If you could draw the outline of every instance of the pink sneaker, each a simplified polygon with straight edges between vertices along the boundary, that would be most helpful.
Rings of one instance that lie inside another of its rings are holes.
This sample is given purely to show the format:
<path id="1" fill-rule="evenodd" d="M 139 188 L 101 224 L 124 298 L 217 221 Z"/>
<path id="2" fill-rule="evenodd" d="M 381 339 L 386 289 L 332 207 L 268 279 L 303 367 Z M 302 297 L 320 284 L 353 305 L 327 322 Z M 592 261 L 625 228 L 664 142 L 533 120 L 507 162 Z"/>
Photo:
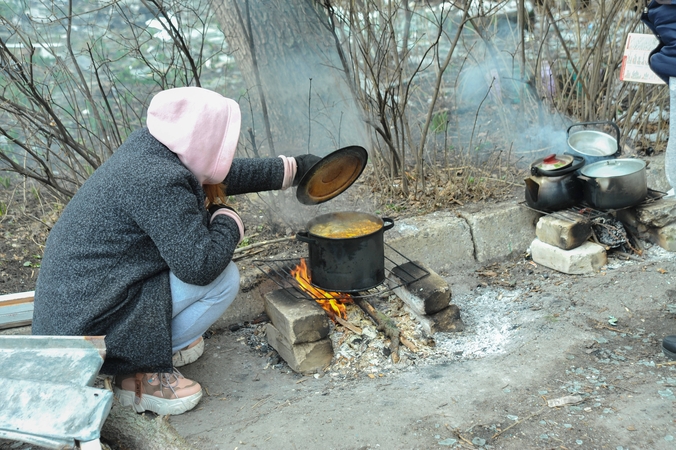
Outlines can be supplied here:
<path id="1" fill-rule="evenodd" d="M 185 378 L 178 370 L 174 369 L 173 373 L 141 373 L 115 377 L 114 394 L 122 406 L 132 406 L 136 412 L 152 411 L 160 415 L 170 414 L 174 415 L 181 414 L 195 407 L 202 396 L 202 390 L 199 383 Z"/>

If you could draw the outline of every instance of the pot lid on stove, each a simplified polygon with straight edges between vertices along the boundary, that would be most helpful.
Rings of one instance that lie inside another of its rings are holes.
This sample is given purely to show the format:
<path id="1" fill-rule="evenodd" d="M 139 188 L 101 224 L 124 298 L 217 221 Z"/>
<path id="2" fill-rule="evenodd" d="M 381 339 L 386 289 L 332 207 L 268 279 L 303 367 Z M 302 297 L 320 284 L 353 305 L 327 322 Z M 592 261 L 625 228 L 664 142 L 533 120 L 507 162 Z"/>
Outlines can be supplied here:
<path id="1" fill-rule="evenodd" d="M 310 168 L 300 181 L 296 193 L 297 198 L 302 204 L 311 205 L 322 203 L 331 199 L 342 193 L 353 184 L 363 171 L 367 163 L 368 153 L 362 146 L 348 146 L 335 151 L 326 156 Z"/>
<path id="2" fill-rule="evenodd" d="M 551 154 L 543 158 L 537 160 L 530 166 L 535 167 L 541 170 L 545 170 L 549 171 L 561 169 L 565 168 L 569 166 L 573 163 L 573 157 L 570 155 L 561 155 Z"/>
<path id="3" fill-rule="evenodd" d="M 551 154 L 543 158 L 537 160 L 532 163 L 530 167 L 530 171 L 532 175 L 559 176 L 575 171 L 582 167 L 585 163 L 584 158 L 568 154 L 556 155 L 558 154 Z"/>

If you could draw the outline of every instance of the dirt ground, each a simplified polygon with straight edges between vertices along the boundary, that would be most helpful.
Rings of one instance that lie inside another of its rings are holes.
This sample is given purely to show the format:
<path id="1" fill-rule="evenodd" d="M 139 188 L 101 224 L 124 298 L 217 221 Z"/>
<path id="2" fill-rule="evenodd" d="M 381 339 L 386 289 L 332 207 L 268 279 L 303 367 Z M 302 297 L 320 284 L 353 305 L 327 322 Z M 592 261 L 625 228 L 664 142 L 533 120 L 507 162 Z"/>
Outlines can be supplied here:
<path id="1" fill-rule="evenodd" d="M 676 369 L 661 353 L 661 338 L 676 331 L 676 257 L 654 245 L 642 257 L 626 260 L 610 256 L 607 267 L 590 276 L 565 275 L 532 263 L 526 255 L 486 267 L 475 267 L 454 273 L 440 273 L 449 283 L 466 327 L 462 332 L 425 336 L 393 299 L 381 305 L 404 328 L 419 351 L 401 350 L 401 361 L 394 365 L 385 348 L 385 340 L 352 310 L 349 319 L 366 330 L 360 337 L 337 325 L 331 334 L 337 356 L 330 366 L 316 374 L 304 375 L 293 372 L 266 343 L 263 322 L 211 328 L 203 357 L 183 370 L 185 375 L 201 382 L 206 394 L 195 410 L 169 419 L 175 429 L 198 449 L 423 449 L 446 448 L 541 449 L 676 449 L 675 397 Z M 4 219 L 0 241 L 0 294 L 32 289 L 39 264 L 38 253 L 44 225 L 34 225 L 17 217 Z M 0 441 L 0 449 L 37 450 L 35 446 Z M 548 402 L 566 397 L 573 403 L 549 407 Z M 254 289 L 270 289 L 265 282 Z"/>
<path id="2" fill-rule="evenodd" d="M 170 418 L 175 428 L 198 448 L 341 449 L 429 449 L 433 448 L 558 449 L 675 449 L 674 397 L 676 370 L 661 354 L 661 338 L 676 331 L 675 261 L 672 255 L 653 246 L 642 261 L 611 260 L 603 272 L 589 276 L 570 276 L 533 266 L 526 258 L 465 273 L 443 274 L 452 286 L 454 302 L 459 306 L 467 328 L 459 334 L 434 336 L 436 354 L 418 358 L 408 353 L 409 363 L 392 364 L 380 357 L 374 365 L 344 374 L 332 367 L 318 375 L 304 376 L 292 372 L 283 364 L 272 364 L 269 349 L 250 345 L 258 326 L 253 325 L 237 330 L 214 330 L 204 357 L 183 372 L 201 381 L 210 393 L 193 412 Z M 548 401 L 574 395 L 573 404 L 550 408 Z"/>

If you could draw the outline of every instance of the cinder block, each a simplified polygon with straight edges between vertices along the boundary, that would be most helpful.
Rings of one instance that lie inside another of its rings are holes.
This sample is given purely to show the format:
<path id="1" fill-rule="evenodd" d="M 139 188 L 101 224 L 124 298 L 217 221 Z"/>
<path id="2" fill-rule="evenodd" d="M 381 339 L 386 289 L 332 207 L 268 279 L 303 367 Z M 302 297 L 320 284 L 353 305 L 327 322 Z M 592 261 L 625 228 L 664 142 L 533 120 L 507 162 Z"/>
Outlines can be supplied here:
<path id="1" fill-rule="evenodd" d="M 649 233 L 650 235 L 650 240 L 664 249 L 672 252 L 676 251 L 676 224 L 670 224 L 663 227 L 651 229 Z"/>
<path id="2" fill-rule="evenodd" d="M 539 240 L 543 242 L 565 250 L 569 250 L 580 246 L 589 239 L 592 233 L 591 222 L 580 215 L 566 214 L 562 212 L 547 215 L 540 218 L 536 225 L 536 235 Z"/>
<path id="3" fill-rule="evenodd" d="M 296 298 L 284 289 L 278 289 L 265 294 L 265 311 L 276 328 L 291 345 L 317 341 L 327 337 L 329 332 L 329 320 L 328 316 L 318 303 L 310 299 L 300 299 Z"/>
<path id="4" fill-rule="evenodd" d="M 672 198 L 663 198 L 647 204 L 635 207 L 635 212 L 637 221 L 649 227 L 656 228 L 660 228 L 676 221 L 676 199 Z"/>
<path id="5" fill-rule="evenodd" d="M 317 341 L 294 345 L 290 343 L 284 337 L 273 325 L 268 323 L 266 326 L 266 333 L 268 342 L 279 354 L 287 363 L 292 370 L 299 373 L 309 373 L 314 372 L 330 363 L 333 357 L 333 349 L 330 339 L 322 339 Z"/>
<path id="6" fill-rule="evenodd" d="M 531 253 L 533 261 L 546 267 L 568 274 L 579 274 L 592 273 L 597 271 L 607 263 L 607 255 L 605 249 L 600 245 L 590 242 L 586 242 L 582 245 L 574 249 L 568 250 L 564 250 L 555 246 L 545 243 L 536 238 L 531 244 Z"/>
<path id="7" fill-rule="evenodd" d="M 441 277 L 437 273 L 425 266 L 419 261 L 408 262 L 392 269 L 394 280 L 387 280 L 397 286 L 394 290 L 395 294 L 419 314 L 434 314 L 449 306 L 452 293 L 449 284 Z M 421 267 L 430 274 L 425 276 Z M 416 281 L 411 281 L 417 278 L 421 278 Z"/>

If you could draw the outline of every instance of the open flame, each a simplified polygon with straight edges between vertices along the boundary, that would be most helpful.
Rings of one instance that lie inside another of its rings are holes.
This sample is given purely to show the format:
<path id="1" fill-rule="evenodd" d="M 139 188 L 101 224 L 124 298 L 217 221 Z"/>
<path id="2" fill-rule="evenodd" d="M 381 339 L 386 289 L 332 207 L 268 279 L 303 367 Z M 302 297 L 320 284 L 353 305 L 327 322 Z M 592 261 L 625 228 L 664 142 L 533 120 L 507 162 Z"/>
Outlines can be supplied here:
<path id="1" fill-rule="evenodd" d="M 335 317 L 337 316 L 343 319 L 347 319 L 347 314 L 345 304 L 354 302 L 350 294 L 327 291 L 323 290 L 312 285 L 309 280 L 308 270 L 305 259 L 301 258 L 299 265 L 290 272 L 292 276 L 296 279 L 301 289 L 307 293 L 321 305 L 323 309 L 327 312 L 330 318 L 335 321 Z"/>

